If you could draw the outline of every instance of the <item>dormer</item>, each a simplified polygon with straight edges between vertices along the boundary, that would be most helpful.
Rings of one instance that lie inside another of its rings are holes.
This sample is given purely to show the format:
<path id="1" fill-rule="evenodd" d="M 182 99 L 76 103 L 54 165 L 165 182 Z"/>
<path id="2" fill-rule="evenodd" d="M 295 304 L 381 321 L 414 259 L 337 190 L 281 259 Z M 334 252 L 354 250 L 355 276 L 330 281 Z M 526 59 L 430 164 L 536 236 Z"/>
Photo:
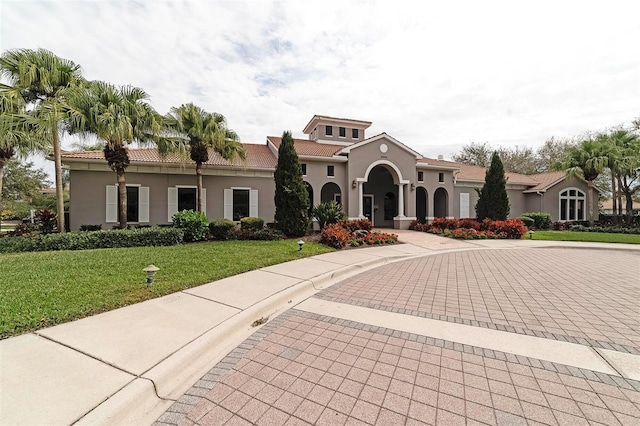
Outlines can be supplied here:
<path id="1" fill-rule="evenodd" d="M 303 133 L 308 134 L 310 140 L 320 143 L 324 143 L 336 145 L 343 145 L 347 146 L 361 141 L 365 139 L 365 130 L 370 127 L 372 123 L 367 121 L 355 120 L 325 116 L 315 115 L 304 128 Z"/>

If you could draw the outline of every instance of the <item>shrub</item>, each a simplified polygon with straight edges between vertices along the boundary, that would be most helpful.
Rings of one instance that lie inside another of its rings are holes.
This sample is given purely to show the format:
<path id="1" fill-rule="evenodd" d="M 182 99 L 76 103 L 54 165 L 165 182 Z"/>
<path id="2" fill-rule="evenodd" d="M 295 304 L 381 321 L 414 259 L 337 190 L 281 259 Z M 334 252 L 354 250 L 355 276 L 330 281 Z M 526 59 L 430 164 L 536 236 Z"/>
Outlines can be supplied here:
<path id="1" fill-rule="evenodd" d="M 236 228 L 236 223 L 230 219 L 223 218 L 215 220 L 209 224 L 209 233 L 213 239 L 218 240 L 226 240 L 230 238 L 230 234 L 232 230 Z"/>
<path id="2" fill-rule="evenodd" d="M 518 220 L 521 220 L 527 228 L 532 229 L 533 229 L 535 224 L 535 220 L 533 218 L 525 216 L 521 217 L 519 217 Z"/>
<path id="3" fill-rule="evenodd" d="M 175 227 L 183 230 L 184 234 L 184 242 L 192 242 L 204 240 L 206 238 L 208 231 L 208 219 L 204 213 L 191 210 L 185 210 L 176 213 L 172 216 L 172 220 Z"/>
<path id="4" fill-rule="evenodd" d="M 440 217 L 437 217 L 432 221 L 431 226 L 432 227 L 443 229 L 450 229 L 450 230 L 459 228 L 460 227 L 457 219 L 448 219 Z"/>
<path id="5" fill-rule="evenodd" d="M 58 234 L 42 234 L 31 237 L 23 236 L 7 236 L 0 239 L 0 253 L 35 251 L 74 250 L 150 246 L 168 246 L 182 244 L 184 233 L 181 229 L 173 228 L 162 228 L 154 227 L 144 229 L 77 232 Z"/>
<path id="6" fill-rule="evenodd" d="M 317 220 L 319 225 L 321 229 L 326 225 L 335 223 L 346 218 L 346 215 L 342 209 L 341 205 L 334 200 L 330 201 L 321 203 L 313 207 L 312 212 L 312 217 Z"/>
<path id="7" fill-rule="evenodd" d="M 264 228 L 264 220 L 260 218 L 256 217 L 245 217 L 240 219 L 241 228 L 243 229 L 256 231 Z"/>
<path id="8" fill-rule="evenodd" d="M 462 219 L 458 220 L 458 228 L 470 229 L 477 230 L 475 231 L 480 230 L 480 223 L 474 219 L 468 218 L 464 218 L 466 219 Z"/>
<path id="9" fill-rule="evenodd" d="M 356 233 L 352 234 L 352 237 L 349 242 L 349 245 L 353 247 L 357 247 L 365 245 L 375 245 L 392 244 L 396 244 L 398 236 L 396 234 L 392 234 L 376 232 L 356 231 Z"/>
<path id="10" fill-rule="evenodd" d="M 79 229 L 79 231 L 85 232 L 88 231 L 97 231 L 102 230 L 102 224 L 94 225 L 88 224 L 90 225 L 81 225 Z"/>
<path id="11" fill-rule="evenodd" d="M 364 219 L 348 220 L 341 220 L 336 223 L 342 227 L 350 233 L 360 230 L 370 231 L 373 227 L 371 221 L 365 218 Z"/>
<path id="12" fill-rule="evenodd" d="M 263 228 L 258 230 L 254 231 L 252 237 L 249 239 L 256 240 L 265 240 L 270 241 L 275 240 L 279 240 L 283 238 L 283 233 L 277 229 L 269 228 Z"/>
<path id="13" fill-rule="evenodd" d="M 552 225 L 551 216 L 550 214 L 542 212 L 527 212 L 522 214 L 522 218 L 530 218 L 534 220 L 533 228 L 540 230 L 545 230 L 550 229 Z"/>
<path id="14" fill-rule="evenodd" d="M 46 210 L 40 210 L 35 213 L 35 221 L 38 225 L 39 230 L 44 234 L 48 234 L 53 232 L 56 228 L 57 224 L 57 216 L 53 211 L 45 209 Z"/>
<path id="15" fill-rule="evenodd" d="M 321 233 L 320 242 L 331 247 L 339 249 L 346 246 L 350 239 L 350 232 L 345 229 L 344 227 L 339 224 L 329 224 L 323 228 Z"/>
<path id="16" fill-rule="evenodd" d="M 553 230 L 560 231 L 564 231 L 569 230 L 572 225 L 572 223 L 570 222 L 564 222 L 558 221 L 553 223 Z"/>

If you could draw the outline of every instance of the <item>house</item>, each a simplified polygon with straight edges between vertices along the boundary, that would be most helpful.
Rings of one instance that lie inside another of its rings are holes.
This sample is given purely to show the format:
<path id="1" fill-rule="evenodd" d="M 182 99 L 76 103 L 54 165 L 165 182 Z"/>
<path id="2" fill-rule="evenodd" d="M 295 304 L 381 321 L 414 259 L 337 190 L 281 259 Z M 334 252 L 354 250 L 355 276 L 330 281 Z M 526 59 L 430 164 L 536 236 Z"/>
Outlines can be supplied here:
<path id="1" fill-rule="evenodd" d="M 476 190 L 482 186 L 486 169 L 437 159 L 427 158 L 386 133 L 368 137 L 364 134 L 372 122 L 316 115 L 303 128 L 309 139 L 294 139 L 312 205 L 333 200 L 342 205 L 349 218 L 369 218 L 376 227 L 406 229 L 413 220 L 429 221 L 435 217 L 464 218 L 475 216 Z M 209 161 L 203 165 L 203 209 L 209 219 L 228 218 L 236 221 L 245 216 L 261 217 L 267 222 L 272 222 L 275 214 L 274 198 L 275 186 L 273 178 L 281 137 L 268 136 L 265 144 L 244 144 L 248 156 L 245 161 L 227 161 L 211 151 Z M 156 149 L 129 149 L 130 165 L 126 170 L 127 193 L 127 215 L 129 224 L 170 224 L 173 213 L 185 209 L 196 209 L 196 186 L 195 165 L 173 154 L 161 158 Z M 118 195 L 115 173 L 109 169 L 101 151 L 63 152 L 62 161 L 70 169 L 70 228 L 76 231 L 82 224 L 101 224 L 106 230 L 118 223 Z M 559 172 L 530 176 L 507 173 L 507 187 L 511 208 L 511 218 L 528 211 L 544 211 L 550 213 L 553 221 L 587 220 L 588 189 L 585 181 Z M 598 207 L 594 201 L 595 216 Z"/>

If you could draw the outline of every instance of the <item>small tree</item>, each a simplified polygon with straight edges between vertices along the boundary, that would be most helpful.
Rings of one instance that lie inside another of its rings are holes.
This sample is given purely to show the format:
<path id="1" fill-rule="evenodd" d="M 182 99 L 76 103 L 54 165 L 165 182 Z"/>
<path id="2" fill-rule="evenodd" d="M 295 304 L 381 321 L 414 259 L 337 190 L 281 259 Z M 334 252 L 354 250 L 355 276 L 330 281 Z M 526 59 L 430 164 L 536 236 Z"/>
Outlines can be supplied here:
<path id="1" fill-rule="evenodd" d="M 278 163 L 274 174 L 275 184 L 275 227 L 288 236 L 301 236 L 306 233 L 309 222 L 308 214 L 309 206 L 308 194 L 302 176 L 302 169 L 294 145 L 293 139 L 289 131 L 284 131 L 278 152 Z"/>
<path id="2" fill-rule="evenodd" d="M 486 218 L 494 220 L 506 220 L 509 214 L 510 209 L 508 195 L 506 189 L 506 179 L 503 165 L 498 152 L 494 152 L 492 157 L 491 164 L 485 175 L 485 182 L 482 188 L 478 192 L 479 198 L 476 207 L 476 217 L 478 221 L 482 221 Z"/>

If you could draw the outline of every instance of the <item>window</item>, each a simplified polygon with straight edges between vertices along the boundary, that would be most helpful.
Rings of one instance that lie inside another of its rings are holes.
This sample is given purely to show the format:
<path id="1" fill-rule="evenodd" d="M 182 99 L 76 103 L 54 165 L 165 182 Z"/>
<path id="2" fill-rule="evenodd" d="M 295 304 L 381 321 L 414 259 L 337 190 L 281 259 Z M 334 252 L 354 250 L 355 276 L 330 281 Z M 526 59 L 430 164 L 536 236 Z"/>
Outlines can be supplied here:
<path id="1" fill-rule="evenodd" d="M 567 189 L 560 193 L 560 221 L 568 221 L 585 220 L 586 215 L 585 208 L 585 193 L 578 189 L 572 188 L 574 189 Z"/>
<path id="2" fill-rule="evenodd" d="M 339 127 L 339 137 L 346 137 L 346 128 L 343 127 Z"/>
<path id="3" fill-rule="evenodd" d="M 333 132 L 332 126 L 326 126 L 325 128 L 325 132 L 326 136 L 332 136 Z"/>
<path id="4" fill-rule="evenodd" d="M 359 137 L 359 133 L 358 129 L 352 129 L 352 138 L 354 139 L 358 139 Z"/>
<path id="5" fill-rule="evenodd" d="M 167 221 L 172 222 L 173 215 L 179 211 L 186 210 L 197 210 L 197 190 L 195 186 L 177 186 L 168 188 L 168 196 Z M 201 201 L 202 212 L 206 215 L 206 188 L 202 188 Z"/>
<path id="6" fill-rule="evenodd" d="M 258 191 L 250 188 L 229 188 L 224 190 L 224 197 L 223 201 L 224 205 L 224 218 L 236 221 L 238 221 L 244 217 L 258 217 Z"/>
<path id="7" fill-rule="evenodd" d="M 145 223 L 149 222 L 149 188 L 136 185 L 126 185 L 127 201 L 127 222 L 138 223 Z M 106 216 L 105 221 L 108 223 L 115 223 L 119 221 L 119 213 L 120 199 L 118 185 L 108 185 L 106 188 Z"/>
<path id="8" fill-rule="evenodd" d="M 424 180 L 424 172 L 420 171 L 418 171 L 417 176 L 418 183 L 419 182 L 423 182 Z"/>
<path id="9" fill-rule="evenodd" d="M 301 163 L 302 175 L 305 176 L 307 175 L 307 167 L 306 163 Z"/>
<path id="10" fill-rule="evenodd" d="M 245 217 L 249 217 L 249 189 L 233 189 L 233 220 L 238 221 Z"/>
<path id="11" fill-rule="evenodd" d="M 443 172 L 439 172 L 438 177 L 439 184 L 440 183 L 444 183 L 444 174 Z"/>
<path id="12" fill-rule="evenodd" d="M 334 165 L 328 165 L 327 168 L 327 176 L 329 177 L 333 177 L 335 176 L 335 172 Z"/>
<path id="13" fill-rule="evenodd" d="M 197 188 L 178 188 L 178 211 L 187 210 L 197 210 Z"/>

